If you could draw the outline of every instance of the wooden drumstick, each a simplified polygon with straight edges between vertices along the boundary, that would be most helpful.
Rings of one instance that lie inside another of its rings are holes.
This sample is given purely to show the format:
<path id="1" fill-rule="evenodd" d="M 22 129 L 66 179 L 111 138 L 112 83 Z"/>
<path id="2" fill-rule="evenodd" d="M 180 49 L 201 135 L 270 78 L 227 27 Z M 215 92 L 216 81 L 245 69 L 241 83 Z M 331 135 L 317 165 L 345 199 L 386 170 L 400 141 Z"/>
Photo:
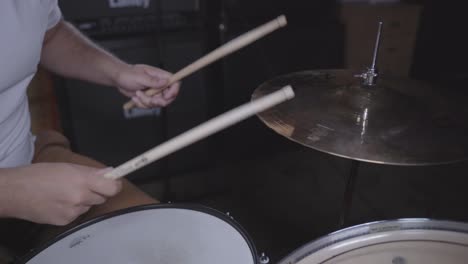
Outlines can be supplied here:
<path id="1" fill-rule="evenodd" d="M 240 49 L 270 33 L 286 25 L 287 21 L 285 16 L 281 15 L 275 19 L 244 34 L 228 42 L 192 63 L 171 76 L 171 77 L 168 81 L 167 85 L 159 89 L 150 89 L 144 92 L 147 96 L 152 96 L 160 92 L 171 85 L 181 80 L 196 71 L 214 62 L 219 59 L 228 55 L 235 51 Z M 134 101 L 129 101 L 123 105 L 125 111 L 135 107 Z"/>
<path id="2" fill-rule="evenodd" d="M 110 179 L 118 179 L 130 173 L 172 153 L 193 143 L 211 135 L 219 131 L 278 104 L 294 97 L 294 93 L 290 85 L 282 88 L 282 89 L 240 106 L 218 116 L 169 140 L 154 148 L 136 157 L 117 167 L 103 176 Z"/>

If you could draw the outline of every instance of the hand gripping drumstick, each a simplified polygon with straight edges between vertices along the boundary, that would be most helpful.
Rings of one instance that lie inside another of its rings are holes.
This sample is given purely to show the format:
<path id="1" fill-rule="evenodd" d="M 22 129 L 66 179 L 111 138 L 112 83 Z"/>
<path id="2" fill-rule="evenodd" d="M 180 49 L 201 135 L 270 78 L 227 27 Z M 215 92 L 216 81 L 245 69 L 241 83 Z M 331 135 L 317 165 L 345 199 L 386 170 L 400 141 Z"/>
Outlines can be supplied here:
<path id="1" fill-rule="evenodd" d="M 134 171 L 147 165 L 152 162 L 164 157 L 199 140 L 209 136 L 219 131 L 271 107 L 294 97 L 294 93 L 290 85 L 282 88 L 282 89 L 240 106 L 218 116 L 180 135 L 175 137 L 148 151 L 136 157 L 117 167 L 103 176 L 110 179 L 118 179 Z"/>
<path id="2" fill-rule="evenodd" d="M 246 33 L 226 43 L 182 69 L 170 77 L 166 86 L 159 89 L 150 89 L 144 92 L 147 96 L 152 96 L 160 92 L 171 85 L 181 80 L 196 71 L 212 63 L 217 60 L 230 54 L 235 51 L 240 49 L 266 35 L 286 25 L 287 23 L 286 17 L 282 15 L 273 20 Z M 129 101 L 123 105 L 124 110 L 129 110 L 135 106 L 134 101 Z"/>

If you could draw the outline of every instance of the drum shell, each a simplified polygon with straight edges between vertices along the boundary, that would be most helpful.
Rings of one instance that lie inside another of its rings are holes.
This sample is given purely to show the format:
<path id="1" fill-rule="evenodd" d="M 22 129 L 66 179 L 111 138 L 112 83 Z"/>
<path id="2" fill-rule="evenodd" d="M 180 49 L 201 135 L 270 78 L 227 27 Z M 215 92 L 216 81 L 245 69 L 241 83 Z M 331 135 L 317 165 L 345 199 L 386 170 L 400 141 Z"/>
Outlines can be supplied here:
<path id="1" fill-rule="evenodd" d="M 36 249 L 21 259 L 17 263 L 33 264 L 38 263 L 48 263 L 65 258 L 61 254 L 69 254 L 71 259 L 85 256 L 84 249 L 101 250 L 99 254 L 95 253 L 98 257 L 106 255 L 122 254 L 121 261 L 129 261 L 133 261 L 124 258 L 131 258 L 123 254 L 130 244 L 147 240 L 136 237 L 131 238 L 132 234 L 125 224 L 121 224 L 122 220 L 127 220 L 135 221 L 135 233 L 142 237 L 149 233 L 159 231 L 160 236 L 159 241 L 155 241 L 155 249 L 151 248 L 145 252 L 157 258 L 165 257 L 172 262 L 176 258 L 186 257 L 184 258 L 203 259 L 197 255 L 205 256 L 211 254 L 218 260 L 224 256 L 219 252 L 235 252 L 234 248 L 225 251 L 220 240 L 230 245 L 238 245 L 237 249 L 244 259 L 249 259 L 249 263 L 258 264 L 257 252 L 246 231 L 228 215 L 211 208 L 198 205 L 184 204 L 175 205 L 171 204 L 154 204 L 134 207 L 114 212 L 86 222 L 60 235 L 46 244 Z M 135 220 L 144 215 L 152 220 L 168 218 L 170 221 L 165 220 L 159 223 L 162 227 L 151 230 L 146 229 L 141 232 L 141 222 Z M 147 243 L 137 247 L 132 248 L 136 251 L 142 251 L 131 253 L 134 259 L 139 257 L 141 262 L 140 255 L 145 255 L 143 250 L 148 248 Z M 106 244 L 119 243 L 120 240 L 122 245 L 117 251 L 115 247 Z M 185 246 L 191 241 L 198 241 L 193 244 L 194 250 Z M 179 234 L 189 230 L 186 239 Z M 120 234 L 117 239 L 112 235 L 113 231 Z M 78 249 L 78 252 L 73 252 L 74 248 Z M 164 235 L 164 229 L 169 230 Z M 175 226 L 169 227 L 173 222 Z M 190 227 L 191 223 L 196 227 Z M 218 239 L 211 241 L 213 237 Z M 162 241 L 163 237 L 167 239 Z M 199 252 L 200 248 L 204 250 Z M 210 244 L 206 243 L 207 239 Z"/>
<path id="2" fill-rule="evenodd" d="M 440 245 L 448 246 L 447 251 L 451 251 L 452 247 L 457 250 L 452 250 L 454 252 L 462 252 L 463 256 L 459 255 L 449 256 L 450 262 L 443 261 L 447 264 L 457 263 L 465 263 L 468 255 L 468 224 L 459 222 L 416 218 L 412 219 L 402 219 L 373 222 L 355 226 L 340 230 L 320 238 L 309 243 L 296 250 L 281 260 L 278 264 L 304 264 L 327 263 L 372 263 L 367 261 L 372 258 L 379 257 L 385 257 L 390 259 L 379 259 L 378 262 L 385 263 L 410 263 L 414 264 L 427 263 L 420 259 L 430 259 L 430 255 L 435 252 L 425 251 L 427 247 L 442 250 Z M 413 254 L 422 252 L 425 256 L 419 258 L 412 256 L 413 261 L 408 261 L 405 256 L 400 256 L 402 246 L 408 246 L 405 253 Z M 424 246 L 424 249 L 411 251 L 411 246 L 415 246 L 415 242 L 417 246 Z M 376 255 L 363 256 L 367 248 Z M 400 252 L 389 252 L 395 248 L 398 248 L 393 245 L 398 245 Z M 376 247 L 387 247 L 387 251 L 381 249 L 375 250 Z M 359 261 L 353 262 L 355 259 L 359 259 Z M 388 254 L 379 254 L 383 252 Z"/>

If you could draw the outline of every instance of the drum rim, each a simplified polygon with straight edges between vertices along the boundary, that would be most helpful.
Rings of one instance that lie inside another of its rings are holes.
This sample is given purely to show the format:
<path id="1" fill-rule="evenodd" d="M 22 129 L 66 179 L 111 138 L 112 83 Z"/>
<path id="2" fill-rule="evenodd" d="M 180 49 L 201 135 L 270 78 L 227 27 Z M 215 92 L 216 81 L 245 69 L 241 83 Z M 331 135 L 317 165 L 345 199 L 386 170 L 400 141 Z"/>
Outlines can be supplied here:
<path id="1" fill-rule="evenodd" d="M 146 204 L 117 210 L 97 217 L 80 224 L 55 237 L 46 243 L 33 249 L 28 253 L 18 259 L 14 264 L 25 264 L 37 255 L 68 236 L 78 231 L 94 224 L 101 222 L 110 218 L 130 213 L 149 210 L 152 209 L 182 209 L 195 211 L 205 213 L 218 218 L 234 228 L 243 238 L 251 251 L 254 264 L 258 264 L 258 253 L 252 239 L 245 229 L 232 217 L 216 209 L 204 205 L 187 203 L 176 204 L 168 203 L 164 204 L 159 203 L 155 204 Z"/>
<path id="2" fill-rule="evenodd" d="M 468 223 L 450 220 L 427 218 L 397 218 L 399 219 L 394 219 L 369 222 L 347 227 L 327 234 L 319 237 L 299 247 L 281 259 L 277 264 L 294 264 L 311 255 L 323 249 L 344 241 L 356 238 L 357 237 L 370 234 L 374 234 L 391 231 L 404 230 L 424 230 L 443 231 L 463 233 L 468 234 Z M 384 227 L 388 224 L 387 228 Z"/>

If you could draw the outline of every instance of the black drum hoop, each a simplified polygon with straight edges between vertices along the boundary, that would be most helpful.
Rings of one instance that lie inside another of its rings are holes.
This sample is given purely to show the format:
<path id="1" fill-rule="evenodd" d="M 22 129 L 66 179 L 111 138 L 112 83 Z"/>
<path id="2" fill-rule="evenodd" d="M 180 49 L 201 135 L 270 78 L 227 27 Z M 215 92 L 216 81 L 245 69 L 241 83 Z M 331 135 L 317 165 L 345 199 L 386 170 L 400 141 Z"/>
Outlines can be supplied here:
<path id="1" fill-rule="evenodd" d="M 280 264 L 294 264 L 311 255 L 320 250 L 341 242 L 347 240 L 365 235 L 391 231 L 412 230 L 430 230 L 463 233 L 468 234 L 468 223 L 446 220 L 423 218 L 401 218 L 403 219 L 386 220 L 370 222 L 348 227 L 328 234 L 320 237 L 300 247 L 289 254 L 278 262 Z"/>
<path id="2" fill-rule="evenodd" d="M 33 249 L 14 263 L 15 264 L 25 264 L 40 253 L 61 240 L 76 232 L 94 224 L 95 224 L 114 217 L 130 213 L 155 209 L 182 209 L 194 211 L 208 214 L 222 220 L 226 223 L 234 228 L 243 238 L 248 245 L 252 255 L 255 264 L 259 264 L 259 258 L 255 247 L 251 238 L 243 227 L 236 221 L 233 218 L 222 212 L 213 208 L 198 204 L 191 204 L 187 203 L 175 204 L 169 203 L 165 204 L 161 204 L 150 204 L 131 207 L 114 211 L 97 217 L 76 226 L 57 236 L 43 245 Z"/>

